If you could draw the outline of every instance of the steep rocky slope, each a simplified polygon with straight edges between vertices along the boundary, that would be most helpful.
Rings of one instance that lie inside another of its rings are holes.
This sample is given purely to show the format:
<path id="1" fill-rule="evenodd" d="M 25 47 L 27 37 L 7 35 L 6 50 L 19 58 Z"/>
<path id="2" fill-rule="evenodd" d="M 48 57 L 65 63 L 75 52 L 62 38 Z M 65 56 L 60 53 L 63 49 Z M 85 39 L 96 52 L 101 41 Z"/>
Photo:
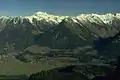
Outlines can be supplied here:
<path id="1" fill-rule="evenodd" d="M 31 16 L 9 17 L 5 17 L 5 16 L 0 17 L 0 50 L 3 51 L 5 47 L 9 48 L 9 51 L 20 50 L 22 50 L 27 47 L 34 44 L 39 44 L 40 46 L 44 46 L 52 48 L 57 48 L 64 49 L 75 48 L 80 46 L 91 45 L 93 46 L 94 44 L 94 40 L 98 40 L 100 38 L 105 38 L 114 37 L 120 30 L 120 15 L 119 13 L 113 14 L 97 15 L 99 14 L 83 14 L 76 16 L 57 16 L 49 14 L 42 12 L 38 12 Z"/>

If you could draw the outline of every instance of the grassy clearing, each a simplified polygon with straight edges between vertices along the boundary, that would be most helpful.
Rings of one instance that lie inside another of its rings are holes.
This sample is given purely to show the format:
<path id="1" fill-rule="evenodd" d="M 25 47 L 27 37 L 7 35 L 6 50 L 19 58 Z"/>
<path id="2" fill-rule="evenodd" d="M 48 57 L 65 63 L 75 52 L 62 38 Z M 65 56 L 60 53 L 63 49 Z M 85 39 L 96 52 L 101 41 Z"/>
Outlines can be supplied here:
<path id="1" fill-rule="evenodd" d="M 42 70 L 47 70 L 52 69 L 58 67 L 66 66 L 70 64 L 71 63 L 64 62 L 60 62 L 62 61 L 55 59 L 57 60 L 51 60 L 53 61 L 49 60 L 43 60 L 36 64 L 34 63 L 25 63 L 20 61 L 16 59 L 12 56 L 8 56 L 8 61 L 2 62 L 0 62 L 0 74 L 4 74 L 8 75 L 6 74 L 11 75 L 21 75 L 28 74 L 28 75 L 32 73 L 40 72 Z"/>

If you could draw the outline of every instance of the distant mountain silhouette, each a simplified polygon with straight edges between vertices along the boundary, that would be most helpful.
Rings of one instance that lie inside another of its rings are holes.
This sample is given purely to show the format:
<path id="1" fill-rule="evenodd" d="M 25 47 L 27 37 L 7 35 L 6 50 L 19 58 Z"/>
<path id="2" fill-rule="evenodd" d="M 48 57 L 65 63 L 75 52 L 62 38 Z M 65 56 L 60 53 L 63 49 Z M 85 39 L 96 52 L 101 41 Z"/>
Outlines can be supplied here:
<path id="1" fill-rule="evenodd" d="M 115 35 L 111 37 L 107 37 L 107 38 L 100 37 L 97 39 L 93 41 L 95 51 L 96 50 L 97 50 L 98 54 L 103 55 L 110 54 L 114 55 L 113 54 L 117 55 L 116 54 L 119 56 L 120 50 L 119 52 L 120 43 L 119 38 L 120 40 L 120 32 Z"/>

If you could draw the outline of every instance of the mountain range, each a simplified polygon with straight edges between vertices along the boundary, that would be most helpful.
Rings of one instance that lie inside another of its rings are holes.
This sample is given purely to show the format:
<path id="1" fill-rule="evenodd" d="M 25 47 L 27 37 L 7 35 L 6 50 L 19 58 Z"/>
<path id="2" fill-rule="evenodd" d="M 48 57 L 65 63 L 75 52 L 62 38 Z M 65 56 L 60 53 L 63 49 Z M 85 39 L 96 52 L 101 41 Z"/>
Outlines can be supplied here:
<path id="1" fill-rule="evenodd" d="M 74 49 L 78 47 L 91 46 L 98 51 L 104 51 L 101 53 L 108 53 L 109 49 L 113 51 L 113 53 L 115 53 L 119 46 L 119 42 L 120 26 L 120 13 L 112 14 L 113 13 L 101 14 L 93 14 L 95 13 L 87 14 L 81 14 L 77 16 L 58 16 L 46 13 L 47 12 L 38 12 L 30 16 L 1 16 L 0 19 L 0 51 L 2 52 L 6 49 L 4 48 L 9 48 L 9 51 L 19 51 L 23 50 L 28 47 L 32 45 L 36 44 L 42 47 L 48 47 L 54 49 Z M 114 51 L 113 48 L 116 48 Z"/>

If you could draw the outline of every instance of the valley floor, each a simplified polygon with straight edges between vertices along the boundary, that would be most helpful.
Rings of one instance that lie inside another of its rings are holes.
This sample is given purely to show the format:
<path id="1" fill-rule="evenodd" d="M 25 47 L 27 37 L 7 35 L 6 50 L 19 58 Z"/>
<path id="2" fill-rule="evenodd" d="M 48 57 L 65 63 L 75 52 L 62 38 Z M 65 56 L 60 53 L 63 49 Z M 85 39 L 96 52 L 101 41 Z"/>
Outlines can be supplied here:
<path id="1" fill-rule="evenodd" d="M 52 60 L 42 60 L 38 63 L 28 63 L 22 62 L 16 59 L 14 56 L 8 55 L 7 60 L 1 61 L 0 64 L 0 74 L 2 75 L 6 74 L 5 75 L 9 74 L 7 75 L 25 75 L 25 74 L 29 75 L 33 73 L 40 72 L 42 70 L 47 70 L 52 69 L 58 67 L 66 66 L 72 64 L 70 63 L 65 61 L 64 63 L 64 61 L 60 61 L 60 58 Z"/>

